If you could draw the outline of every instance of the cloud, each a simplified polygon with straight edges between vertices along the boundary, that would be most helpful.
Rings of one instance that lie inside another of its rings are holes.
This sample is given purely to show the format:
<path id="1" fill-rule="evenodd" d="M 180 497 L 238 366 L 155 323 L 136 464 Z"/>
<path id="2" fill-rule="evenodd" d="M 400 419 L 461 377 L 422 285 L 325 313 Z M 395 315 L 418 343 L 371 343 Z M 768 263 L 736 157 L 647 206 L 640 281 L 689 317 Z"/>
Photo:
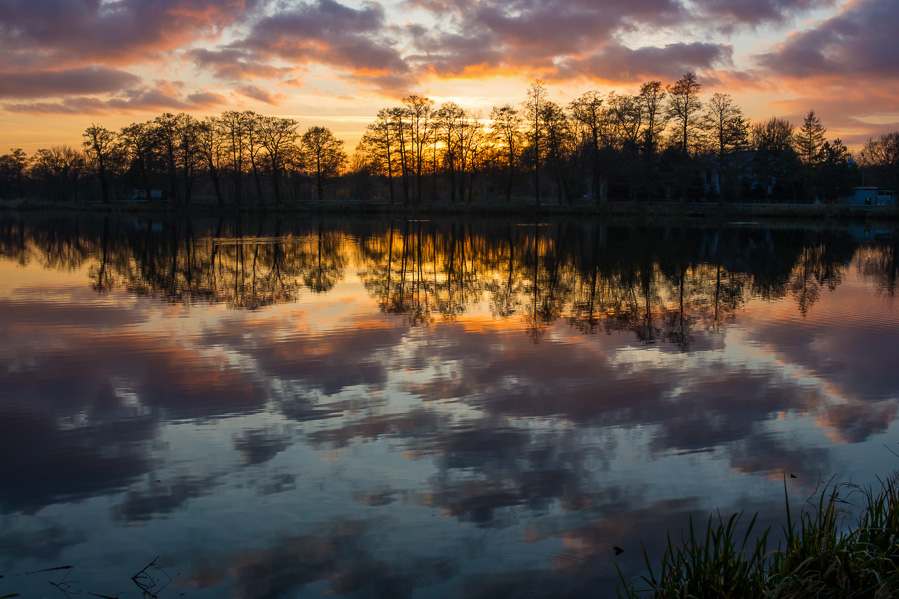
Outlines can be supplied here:
<path id="1" fill-rule="evenodd" d="M 782 24 L 792 17 L 811 10 L 833 5 L 835 0 L 694 0 L 697 12 L 704 18 L 719 22 L 724 30 L 732 29 L 735 25 L 746 25 L 755 26 L 769 23 Z"/>
<path id="2" fill-rule="evenodd" d="M 47 505 L 63 502 L 72 502 L 122 489 L 151 469 L 151 463 L 137 442 L 147 438 L 155 432 L 155 422 L 149 419 L 128 422 L 119 420 L 118 432 L 114 422 L 68 430 L 57 421 L 56 413 L 34 409 L 24 410 L 4 408 L 0 412 L 0 455 L 19 457 L 0 461 L 0 513 L 35 513 Z M 122 433 L 135 435 L 132 439 L 120 439 Z"/>
<path id="3" fill-rule="evenodd" d="M 768 103 L 773 112 L 798 122 L 811 108 L 822 117 L 835 138 L 839 137 L 851 147 L 858 147 L 868 139 L 895 130 L 899 122 L 895 99 L 899 89 L 899 51 L 892 30 L 882 25 L 899 20 L 899 5 L 889 0 L 859 0 L 846 3 L 835 16 L 815 23 L 805 30 L 790 33 L 784 41 L 773 45 L 769 51 L 751 56 L 757 67 L 750 70 L 761 87 L 783 98 Z"/>
<path id="4" fill-rule="evenodd" d="M 403 94 L 432 77 L 482 77 L 526 72 L 552 80 L 591 78 L 633 81 L 645 76 L 677 78 L 688 70 L 710 69 L 717 64 L 730 64 L 732 49 L 724 44 L 680 43 L 661 47 L 629 48 L 620 41 L 621 35 L 646 27 L 663 27 L 683 22 L 690 14 L 677 0 L 644 0 L 627 4 L 605 0 L 599 3 L 586 0 L 538 2 L 531 0 L 509 2 L 461 0 L 438 2 L 406 3 L 407 8 L 423 9 L 438 17 L 434 26 L 411 21 L 401 25 L 391 24 L 381 4 L 369 3 L 357 9 L 332 0 L 319 0 L 269 15 L 254 24 L 245 38 L 214 50 L 195 50 L 189 54 L 198 66 L 211 69 L 218 78 L 238 80 L 256 77 L 275 78 L 285 73 L 268 65 L 279 60 L 302 66 L 322 65 L 340 70 L 348 80 L 386 93 Z"/>
<path id="5" fill-rule="evenodd" d="M 183 475 L 176 477 L 173 481 L 150 483 L 146 489 L 132 489 L 127 492 L 122 502 L 112 507 L 112 515 L 114 519 L 131 523 L 144 522 L 163 517 L 180 509 L 190 500 L 211 494 L 218 484 L 216 476 L 195 476 Z"/>
<path id="6" fill-rule="evenodd" d="M 250 85 L 245 85 L 237 88 L 237 92 L 249 98 L 257 100 L 271 105 L 275 105 L 279 103 L 283 96 L 279 94 L 274 94 L 265 89 L 258 86 Z"/>
<path id="7" fill-rule="evenodd" d="M 34 558 L 47 561 L 58 560 L 64 551 L 87 540 L 87 536 L 84 531 L 67 529 L 54 522 L 43 525 L 38 529 L 31 531 L 16 531 L 4 530 L 4 541 L 0 549 L 0 557 L 10 559 Z"/>
<path id="8" fill-rule="evenodd" d="M 837 15 L 821 22 L 811 29 L 791 34 L 783 43 L 777 45 L 772 52 L 757 55 L 756 60 L 764 67 L 788 77 L 805 78 L 818 75 L 858 77 L 876 76 L 886 78 L 899 76 L 899 46 L 895 42 L 895 31 L 884 24 L 897 22 L 899 18 L 899 4 L 892 0 L 863 0 L 850 3 Z"/>
<path id="9" fill-rule="evenodd" d="M 407 61 L 420 72 L 432 72 L 443 76 L 466 75 L 496 75 L 503 71 L 528 71 L 549 79 L 563 79 L 571 76 L 580 77 L 585 73 L 576 70 L 572 64 L 620 45 L 619 38 L 621 34 L 643 27 L 660 27 L 677 22 L 687 14 L 682 6 L 673 0 L 643 0 L 633 3 L 552 0 L 548 2 L 521 0 L 509 2 L 459 0 L 455 2 L 417 3 L 413 5 L 430 10 L 441 16 L 441 23 L 425 35 L 414 26 L 409 31 L 416 53 L 408 56 Z"/>
<path id="10" fill-rule="evenodd" d="M 718 64 L 731 64 L 733 50 L 731 46 L 718 44 L 696 42 L 688 44 L 683 43 L 671 44 L 661 47 L 648 47 L 632 49 L 616 43 L 611 44 L 596 53 L 585 58 L 572 58 L 559 62 L 559 78 L 571 78 L 577 75 L 614 81 L 634 82 L 657 78 L 674 80 L 680 78 L 686 71 L 709 70 Z"/>
<path id="11" fill-rule="evenodd" d="M 301 64 L 321 64 L 339 68 L 355 75 L 359 79 L 373 82 L 378 86 L 385 87 L 403 84 L 394 80 L 397 76 L 409 73 L 409 67 L 402 58 L 395 39 L 390 36 L 383 8 L 379 4 L 369 3 L 357 10 L 331 0 L 319 0 L 312 4 L 305 3 L 292 10 L 274 14 L 258 21 L 244 40 L 232 44 L 228 49 L 249 52 L 260 60 L 282 59 Z"/>
<path id="12" fill-rule="evenodd" d="M 292 435 L 279 430 L 263 429 L 251 429 L 245 431 L 233 441 L 236 448 L 241 454 L 242 464 L 247 465 L 257 465 L 268 461 L 287 449 L 293 442 Z"/>
<path id="13" fill-rule="evenodd" d="M 297 68 L 277 67 L 252 59 L 253 53 L 235 48 L 224 48 L 213 50 L 201 48 L 188 51 L 187 55 L 199 68 L 212 70 L 214 76 L 220 79 L 237 81 L 257 78 L 266 79 L 275 79 L 292 75 Z"/>
<path id="14" fill-rule="evenodd" d="M 153 85 L 141 84 L 125 90 L 115 96 L 105 99 L 94 97 L 80 96 L 65 98 L 54 102 L 8 103 L 1 104 L 3 109 L 10 112 L 36 114 L 76 114 L 97 115 L 118 112 L 126 113 L 138 111 L 187 111 L 207 109 L 226 104 L 228 100 L 219 94 L 207 91 L 191 93 L 186 95 L 182 93 L 180 84 L 168 81 L 158 81 Z"/>
<path id="15" fill-rule="evenodd" d="M 155 0 L 151 3 L 140 0 L 123 0 L 113 3 L 104 3 L 97 0 L 6 0 L 0 13 L 0 34 L 6 50 L 0 57 L 0 68 L 33 64 L 36 60 L 55 65 L 84 63 L 125 64 L 147 59 L 158 53 L 172 50 L 207 36 L 215 37 L 225 28 L 241 20 L 260 3 L 256 0 Z"/>
<path id="16" fill-rule="evenodd" d="M 0 73 L 0 98 L 27 98 L 56 97 L 64 95 L 72 95 L 106 93 L 114 93 L 138 84 L 141 80 L 136 76 L 121 70 L 95 65 L 77 68 L 58 70 L 9 73 Z"/>

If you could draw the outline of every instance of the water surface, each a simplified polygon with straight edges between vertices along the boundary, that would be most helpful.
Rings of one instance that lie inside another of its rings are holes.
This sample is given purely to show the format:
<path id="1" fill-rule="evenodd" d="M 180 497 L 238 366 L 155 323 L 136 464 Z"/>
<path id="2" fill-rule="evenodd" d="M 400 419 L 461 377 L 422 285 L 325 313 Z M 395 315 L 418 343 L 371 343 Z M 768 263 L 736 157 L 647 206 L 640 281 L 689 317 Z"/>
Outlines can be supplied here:
<path id="1" fill-rule="evenodd" d="M 618 573 L 642 574 L 641 542 L 656 555 L 669 528 L 677 535 L 691 515 L 703 521 L 713 512 L 759 512 L 763 526 L 783 520 L 785 487 L 797 507 L 827 479 L 869 484 L 898 467 L 897 404 L 897 237 L 892 230 L 730 226 L 653 227 L 595 222 L 436 221 L 196 220 L 6 214 L 0 220 L 0 596 L 60 597 L 93 594 L 118 597 L 387 597 L 614 596 Z"/>

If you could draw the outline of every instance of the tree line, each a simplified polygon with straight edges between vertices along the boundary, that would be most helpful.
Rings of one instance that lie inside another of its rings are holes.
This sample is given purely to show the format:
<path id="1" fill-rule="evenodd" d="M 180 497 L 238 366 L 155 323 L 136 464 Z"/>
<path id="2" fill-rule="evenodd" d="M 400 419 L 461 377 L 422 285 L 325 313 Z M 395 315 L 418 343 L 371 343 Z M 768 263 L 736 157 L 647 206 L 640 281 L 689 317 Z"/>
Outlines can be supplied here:
<path id="1" fill-rule="evenodd" d="M 322 200 L 327 184 L 343 170 L 347 160 L 344 144 L 326 127 L 312 126 L 300 134 L 298 122 L 294 119 L 260 115 L 251 111 L 227 111 L 220 115 L 198 119 L 190 115 L 165 113 L 150 121 L 130 124 L 117 132 L 93 123 L 84 131 L 81 149 L 65 145 L 40 149 L 30 158 L 20 148 L 0 157 L 0 197 L 42 197 L 61 202 L 90 198 L 106 203 L 130 199 L 154 200 L 164 198 L 178 205 L 188 205 L 198 197 L 213 198 L 221 205 L 232 204 L 238 207 L 266 202 L 281 204 L 286 197 L 301 198 L 306 190 Z"/>
<path id="2" fill-rule="evenodd" d="M 429 98 L 411 94 L 398 105 L 379 110 L 350 158 L 330 129 L 314 125 L 301 134 L 297 120 L 233 111 L 199 120 L 187 114 L 167 114 L 114 131 L 93 123 L 84 131 L 82 147 L 54 146 L 28 156 L 18 148 L 0 157 L 0 197 L 45 197 L 59 202 L 90 198 L 102 201 L 164 198 L 177 205 L 186 205 L 198 198 L 239 207 L 328 199 L 387 202 L 407 206 L 438 202 L 514 201 L 570 203 L 588 201 L 738 201 L 831 202 L 847 195 L 859 183 L 899 189 L 899 131 L 869 140 L 857 157 L 838 139 L 827 140 L 825 127 L 812 109 L 799 127 L 779 117 L 752 123 L 729 94 L 717 93 L 704 100 L 701 85 L 693 72 L 673 83 L 645 82 L 636 94 L 586 92 L 564 106 L 552 100 L 543 82 L 533 82 L 521 104 L 497 106 L 486 116 L 450 101 L 438 106 Z"/>

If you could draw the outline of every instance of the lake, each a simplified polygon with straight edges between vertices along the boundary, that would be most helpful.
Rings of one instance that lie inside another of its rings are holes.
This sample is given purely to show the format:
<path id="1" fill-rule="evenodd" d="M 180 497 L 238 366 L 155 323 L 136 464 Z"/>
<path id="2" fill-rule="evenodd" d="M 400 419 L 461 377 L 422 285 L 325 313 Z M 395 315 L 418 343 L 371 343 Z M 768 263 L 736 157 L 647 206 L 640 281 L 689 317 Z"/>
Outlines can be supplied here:
<path id="1" fill-rule="evenodd" d="M 658 557 L 669 529 L 676 538 L 692 518 L 703 525 L 712 513 L 758 513 L 762 527 L 785 522 L 785 492 L 797 513 L 827 480 L 869 486 L 899 467 L 899 358 L 899 231 L 884 228 L 697 223 L 669 226 L 585 219 L 538 222 L 531 220 L 236 219 L 5 213 L 0 222 L 0 595 L 134 597 L 614 597 L 620 573 L 629 579 L 644 573 L 642 548 Z"/>

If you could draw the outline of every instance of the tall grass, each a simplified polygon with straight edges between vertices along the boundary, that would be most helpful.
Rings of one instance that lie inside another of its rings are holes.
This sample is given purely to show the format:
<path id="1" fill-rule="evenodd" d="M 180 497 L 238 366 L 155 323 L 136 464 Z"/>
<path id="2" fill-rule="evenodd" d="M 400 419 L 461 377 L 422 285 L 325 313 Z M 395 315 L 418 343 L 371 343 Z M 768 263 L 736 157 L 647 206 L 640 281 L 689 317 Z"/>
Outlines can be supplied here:
<path id="1" fill-rule="evenodd" d="M 692 520 L 679 542 L 672 541 L 670 534 L 659 564 L 653 565 L 644 547 L 643 554 L 648 573 L 636 580 L 627 581 L 619 569 L 619 597 L 672 599 L 741 598 L 874 598 L 899 597 L 899 472 L 884 480 L 879 480 L 880 489 L 861 489 L 851 485 L 829 485 L 818 494 L 818 500 L 794 522 L 784 482 L 787 522 L 783 529 L 783 538 L 772 551 L 768 549 L 770 527 L 758 534 L 754 532 L 757 516 L 752 517 L 744 534 L 737 533 L 742 514 L 735 514 L 725 520 L 720 513 L 710 518 L 703 534 L 697 534 Z M 861 513 L 852 525 L 846 508 L 848 495 L 864 496 Z"/>

